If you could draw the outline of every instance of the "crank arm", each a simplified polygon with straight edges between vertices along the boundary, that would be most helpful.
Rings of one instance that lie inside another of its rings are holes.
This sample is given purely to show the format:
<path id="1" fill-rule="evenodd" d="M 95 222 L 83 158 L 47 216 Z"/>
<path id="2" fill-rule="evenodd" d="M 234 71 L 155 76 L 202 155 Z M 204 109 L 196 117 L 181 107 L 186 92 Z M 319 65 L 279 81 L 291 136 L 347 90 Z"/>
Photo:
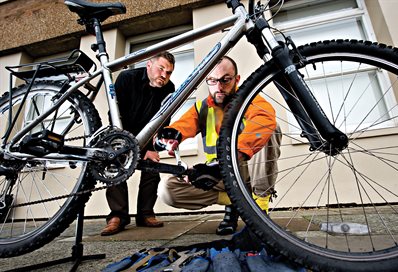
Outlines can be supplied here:
<path id="1" fill-rule="evenodd" d="M 167 173 L 177 175 L 185 175 L 186 173 L 186 168 L 183 166 L 179 165 L 175 165 L 163 163 L 154 162 L 149 160 L 140 160 L 139 162 L 138 160 L 137 168 L 135 169 L 142 170 L 147 172 L 156 173 Z"/>
<path id="2" fill-rule="evenodd" d="M 116 156 L 116 152 L 110 152 L 106 150 L 99 148 L 84 148 L 69 146 L 65 146 L 58 152 L 54 153 L 50 153 L 39 157 L 31 154 L 18 152 L 5 152 L 4 155 L 6 158 L 8 157 L 16 159 L 19 159 L 23 161 L 30 160 L 66 160 L 89 161 L 105 161 L 112 160 Z"/>
<path id="3" fill-rule="evenodd" d="M 118 154 L 117 151 L 110 151 L 100 148 L 84 148 L 68 146 L 64 146 L 62 150 L 58 153 L 68 156 L 72 155 L 73 156 L 79 156 L 80 158 L 84 158 L 84 160 L 89 161 L 110 161 L 117 157 Z"/>

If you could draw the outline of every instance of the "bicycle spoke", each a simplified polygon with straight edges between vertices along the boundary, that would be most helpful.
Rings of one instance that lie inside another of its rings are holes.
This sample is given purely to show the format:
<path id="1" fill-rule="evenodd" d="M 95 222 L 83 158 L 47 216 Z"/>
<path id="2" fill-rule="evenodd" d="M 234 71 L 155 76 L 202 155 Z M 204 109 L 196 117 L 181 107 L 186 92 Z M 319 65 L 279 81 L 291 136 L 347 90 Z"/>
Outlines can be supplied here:
<path id="1" fill-rule="evenodd" d="M 46 160 L 45 155 L 35 159 L 31 154 L 23 159 L 10 153 L 11 160 L 0 158 L 0 162 L 17 170 L 17 176 L 12 178 L 7 186 L 7 180 L 2 177 L 0 182 L 0 193 L 4 194 L 11 199 L 11 203 L 7 203 L 7 209 L 0 223 L 0 256 L 14 256 L 30 252 L 47 243 L 60 234 L 76 218 L 76 214 L 88 199 L 88 194 L 77 194 L 78 192 L 94 188 L 94 181 L 85 174 L 87 163 L 78 161 L 60 160 Z M 99 115 L 87 97 L 77 91 L 70 96 L 57 110 L 33 128 L 28 134 L 32 135 L 45 129 L 64 136 L 68 144 L 78 147 L 86 147 L 86 136 L 91 134 L 100 127 Z M 26 99 L 25 114 L 21 114 L 13 130 L 17 132 L 31 123 L 50 107 L 52 107 L 62 85 L 60 82 L 41 81 L 34 84 Z M 13 107 L 20 108 L 21 99 L 26 93 L 26 85 L 20 87 L 13 92 Z M 8 97 L 3 97 L 0 101 L 0 123 L 8 119 Z M 28 146 L 37 146 L 36 142 L 30 142 L 29 138 L 25 138 Z M 22 152 L 31 152 L 28 148 Z M 58 151 L 49 150 L 54 153 Z M 74 195 L 72 198 L 67 195 Z M 12 134 L 8 140 L 12 139 Z M 45 144 L 43 149 L 47 148 Z"/>
<path id="2" fill-rule="evenodd" d="M 298 118 L 286 105 L 298 106 L 290 101 L 297 101 L 293 95 L 278 85 L 279 71 L 274 71 L 272 66 L 258 70 L 250 79 L 259 79 L 251 84 L 245 81 L 242 97 L 235 98 L 234 111 L 227 123 L 231 127 L 236 126 L 253 100 L 255 93 L 269 100 L 275 108 L 277 121 L 282 130 L 282 139 L 279 159 L 265 157 L 263 161 L 256 159 L 247 163 L 252 168 L 264 168 L 262 175 L 256 174 L 256 183 L 277 177 L 275 181 L 265 188 L 263 195 L 274 193 L 267 217 L 258 212 L 259 207 L 243 183 L 232 175 L 228 176 L 230 183 L 226 183 L 233 199 L 241 206 L 241 216 L 267 241 L 280 246 L 281 252 L 288 245 L 289 251 L 302 257 L 311 256 L 346 264 L 354 263 L 358 260 L 373 263 L 374 258 L 390 267 L 384 258 L 390 261 L 398 257 L 398 229 L 394 223 L 398 218 L 398 193 L 396 182 L 398 175 L 398 146 L 395 142 L 398 134 L 398 106 L 396 96 L 398 87 L 397 64 L 384 57 L 379 58 L 379 52 L 386 49 L 375 45 L 343 41 L 346 51 L 340 53 L 341 45 L 337 42 L 318 43 L 302 47 L 309 64 L 298 65 L 304 80 L 331 123 L 348 136 L 348 146 L 340 149 L 334 147 L 335 143 L 322 138 L 313 126 Z M 240 132 L 236 129 L 222 134 L 223 143 L 231 146 L 231 150 L 236 150 L 237 142 L 244 139 L 263 135 L 260 131 Z M 236 166 L 229 161 L 236 159 L 234 153 L 222 148 L 222 157 L 230 172 Z M 356 53 L 352 53 L 355 47 L 375 50 L 374 54 L 369 58 L 358 49 Z M 266 162 L 278 165 L 273 172 L 267 172 Z M 260 143 L 249 147 L 254 150 L 262 149 Z M 260 127 L 262 122 L 254 121 L 253 127 Z M 274 91 L 285 90 L 275 96 Z M 305 113 L 299 112 L 300 116 L 306 117 Z M 261 71 L 265 77 L 261 81 Z M 340 271 L 346 269 L 342 264 Z M 250 97 L 245 99 L 244 92 Z"/>

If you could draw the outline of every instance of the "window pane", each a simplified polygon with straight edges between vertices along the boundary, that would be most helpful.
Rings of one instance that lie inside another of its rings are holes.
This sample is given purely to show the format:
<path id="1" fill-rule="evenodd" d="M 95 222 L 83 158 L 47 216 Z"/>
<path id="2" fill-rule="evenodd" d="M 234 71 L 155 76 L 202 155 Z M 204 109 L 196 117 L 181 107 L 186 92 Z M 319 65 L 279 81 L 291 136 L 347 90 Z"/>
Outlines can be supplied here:
<path id="1" fill-rule="evenodd" d="M 346 132 L 350 132 L 358 128 L 371 126 L 375 128 L 390 126 L 389 117 L 381 114 L 387 112 L 389 97 L 382 94 L 382 84 L 389 81 L 384 74 L 372 69 L 366 65 L 355 63 L 344 62 L 344 68 L 340 62 L 328 62 L 324 64 L 317 64 L 316 71 L 309 66 L 305 70 L 305 78 L 307 83 L 327 115 L 338 128 Z M 280 12 L 275 16 L 274 21 L 276 27 L 286 27 L 285 36 L 291 36 L 297 46 L 324 40 L 339 39 L 351 39 L 366 40 L 367 38 L 362 14 L 355 0 L 349 0 L 327 1 L 323 0 L 315 1 L 300 1 L 292 0 L 287 2 Z M 289 120 L 297 125 L 290 128 L 292 132 L 300 132 L 296 121 L 290 113 Z M 373 109 L 366 105 L 376 105 Z M 359 72 L 354 78 L 354 71 Z M 340 105 L 345 104 L 345 109 Z M 283 39 L 279 34 L 278 38 Z"/>
<path id="2" fill-rule="evenodd" d="M 386 120 L 388 116 L 383 115 L 387 110 L 380 91 L 380 86 L 376 71 L 365 72 L 340 76 L 336 76 L 326 79 L 310 80 L 308 84 L 315 90 L 315 96 L 329 118 L 340 129 L 346 132 L 350 132 L 360 127 L 368 127 Z M 373 104 L 378 106 L 373 108 Z"/>
<path id="3" fill-rule="evenodd" d="M 71 107 L 70 103 L 66 102 L 61 105 L 61 106 L 57 111 L 51 114 L 45 119 L 43 123 L 37 125 L 31 132 L 40 132 L 43 128 L 51 130 L 56 133 L 61 134 L 66 127 L 69 122 L 71 118 Z M 42 95 L 35 95 L 30 101 L 30 103 L 27 103 L 27 109 L 25 117 L 25 125 L 29 124 L 33 121 L 41 114 L 53 106 L 53 102 L 51 101 L 52 95 Z M 57 114 L 55 121 L 54 118 L 55 114 Z"/>
<path id="4" fill-rule="evenodd" d="M 335 39 L 355 39 L 362 40 L 367 38 L 364 32 L 362 23 L 359 18 L 352 18 L 341 21 L 331 23 L 329 22 L 322 25 L 315 26 L 311 27 L 307 27 L 304 29 L 292 31 L 288 31 L 284 32 L 286 36 L 291 36 L 294 42 L 297 46 L 312 42 Z"/>
<path id="5" fill-rule="evenodd" d="M 194 54 L 193 50 L 192 50 L 181 53 L 175 53 L 172 51 L 175 57 L 176 62 L 174 71 L 171 76 L 171 81 L 175 84 L 176 88 L 176 89 L 180 86 L 193 70 L 194 68 Z"/>
<path id="6" fill-rule="evenodd" d="M 355 0 L 337 0 L 329 1 L 322 0 L 298 1 L 292 0 L 294 1 L 285 1 L 285 3 L 281 10 L 277 14 L 274 19 L 274 23 L 276 24 L 294 20 L 307 18 L 313 16 L 339 11 L 346 10 L 351 10 L 358 7 Z M 279 5 L 272 9 L 272 13 L 274 13 L 279 9 Z"/>

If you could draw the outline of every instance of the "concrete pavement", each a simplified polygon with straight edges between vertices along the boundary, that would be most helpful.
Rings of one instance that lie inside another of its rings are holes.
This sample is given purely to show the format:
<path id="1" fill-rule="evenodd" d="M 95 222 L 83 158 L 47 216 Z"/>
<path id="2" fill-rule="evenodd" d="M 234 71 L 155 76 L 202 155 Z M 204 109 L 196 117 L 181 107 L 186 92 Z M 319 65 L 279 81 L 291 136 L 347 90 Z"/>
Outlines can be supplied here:
<path id="1" fill-rule="evenodd" d="M 219 236 L 214 233 L 223 216 L 221 213 L 206 213 L 186 215 L 158 216 L 160 220 L 165 221 L 165 226 L 161 228 L 150 228 L 136 227 L 132 218 L 133 223 L 128 226 L 126 230 L 115 235 L 102 237 L 99 233 L 105 225 L 105 219 L 84 219 L 83 242 L 84 256 L 95 254 L 105 254 L 105 258 L 84 261 L 78 266 L 77 271 L 100 271 L 109 264 L 120 260 L 135 253 L 144 248 L 163 247 L 172 248 L 178 246 L 184 246 L 224 239 L 230 240 L 232 236 Z M 332 220 L 341 217 L 340 213 L 330 208 L 328 212 L 324 209 L 301 210 L 299 217 L 294 210 L 272 212 L 274 221 L 300 236 L 307 237 L 311 242 L 322 246 L 326 233 L 320 229 L 320 224 L 326 220 L 326 214 Z M 31 253 L 16 257 L 4 259 L 0 259 L 0 271 L 4 271 L 64 258 L 71 257 L 72 248 L 75 243 L 75 237 L 76 221 L 69 228 L 51 243 Z M 382 249 L 396 246 L 393 242 L 392 236 L 398 235 L 398 224 L 392 224 L 389 229 L 391 235 L 385 234 L 385 226 L 378 220 L 370 220 L 373 243 L 369 245 L 369 235 L 354 235 L 350 244 L 350 249 L 360 252 L 364 250 L 369 250 L 369 246 L 377 249 Z M 328 247 L 340 250 L 345 250 L 346 238 L 340 235 L 328 235 Z M 345 217 L 359 223 L 363 210 L 358 208 L 347 208 L 343 210 Z M 36 271 L 69 271 L 73 266 L 74 262 L 68 262 L 46 268 L 42 268 Z M 391 218 L 391 208 L 378 207 L 384 218 Z M 244 223 L 240 220 L 238 230 L 243 229 Z"/>
<path id="2" fill-rule="evenodd" d="M 77 270 L 86 272 L 95 271 L 100 271 L 109 264 L 120 260 L 144 248 L 159 247 L 163 247 L 184 246 L 197 243 L 208 242 L 221 239 L 230 239 L 232 236 L 219 236 L 214 233 L 223 216 L 222 212 L 217 214 L 203 214 L 171 216 L 159 216 L 158 218 L 166 223 L 163 228 L 150 228 L 136 227 L 132 218 L 133 223 L 127 226 L 126 230 L 115 235 L 103 237 L 99 235 L 100 232 L 105 225 L 105 219 L 85 219 L 83 230 L 83 255 L 105 254 L 105 258 L 101 259 L 87 260 L 80 263 Z M 51 243 L 31 253 L 16 257 L 4 259 L 0 259 L 0 271 L 7 271 L 33 265 L 64 258 L 70 257 L 72 253 L 72 248 L 75 242 L 75 238 L 76 220 L 69 228 Z M 73 266 L 75 262 L 68 262 L 44 268 L 41 268 L 34 271 L 52 271 L 59 272 L 69 271 Z M 239 221 L 239 230 L 243 227 L 244 223 Z"/>

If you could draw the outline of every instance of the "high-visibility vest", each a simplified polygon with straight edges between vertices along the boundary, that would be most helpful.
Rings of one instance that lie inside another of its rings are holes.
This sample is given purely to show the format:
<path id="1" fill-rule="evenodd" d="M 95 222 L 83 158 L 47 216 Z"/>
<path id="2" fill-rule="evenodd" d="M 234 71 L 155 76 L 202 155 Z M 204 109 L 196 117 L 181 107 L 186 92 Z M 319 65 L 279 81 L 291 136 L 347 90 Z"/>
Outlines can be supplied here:
<path id="1" fill-rule="evenodd" d="M 204 145 L 204 151 L 206 158 L 206 162 L 211 162 L 217 159 L 217 141 L 219 136 L 216 130 L 216 118 L 215 113 L 213 107 L 208 107 L 207 100 L 206 98 L 205 100 L 196 102 L 195 106 L 198 113 L 199 118 L 199 125 L 202 137 L 203 147 Z"/>
<path id="2" fill-rule="evenodd" d="M 204 147 L 204 151 L 206 158 L 206 162 L 209 163 L 217 159 L 217 143 L 219 136 L 216 130 L 216 116 L 215 111 L 213 107 L 209 107 L 207 103 L 207 99 L 203 99 L 205 100 L 195 102 L 195 107 L 199 117 L 199 127 L 201 132 L 203 145 Z M 247 122 L 244 117 L 239 130 L 242 131 Z"/>

